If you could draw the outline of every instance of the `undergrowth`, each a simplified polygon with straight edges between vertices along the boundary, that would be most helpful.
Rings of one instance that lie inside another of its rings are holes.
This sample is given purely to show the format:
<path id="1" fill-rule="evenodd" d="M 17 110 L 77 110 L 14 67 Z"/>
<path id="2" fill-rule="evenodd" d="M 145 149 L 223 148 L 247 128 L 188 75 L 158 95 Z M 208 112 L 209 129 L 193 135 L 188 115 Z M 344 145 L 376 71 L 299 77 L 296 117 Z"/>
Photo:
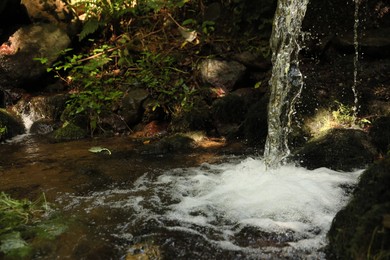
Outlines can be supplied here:
<path id="1" fill-rule="evenodd" d="M 160 1 L 132 0 L 68 0 L 75 12 L 84 16 L 83 27 L 77 38 L 79 43 L 63 52 L 61 58 L 47 70 L 63 81 L 71 93 L 67 106 L 65 120 L 68 121 L 77 116 L 85 116 L 91 134 L 102 128 L 101 118 L 108 114 L 117 112 L 122 95 L 130 89 L 141 88 L 148 90 L 154 109 L 161 108 L 168 118 L 192 109 L 194 99 L 203 92 L 203 83 L 199 81 L 195 72 L 199 61 L 217 52 L 222 56 L 234 50 L 244 51 L 243 47 L 260 53 L 264 56 L 269 55 L 268 40 L 261 40 L 262 36 L 242 35 L 242 26 L 253 28 L 256 33 L 260 30 L 270 31 L 273 12 L 272 8 L 274 0 L 269 0 L 257 8 L 243 0 L 211 2 L 207 1 L 179 0 Z M 220 20 L 209 19 L 207 7 L 217 4 L 221 10 L 215 19 L 220 16 Z M 44 58 L 38 58 L 43 63 L 48 61 Z M 235 37 L 237 33 L 241 34 L 240 38 Z"/>

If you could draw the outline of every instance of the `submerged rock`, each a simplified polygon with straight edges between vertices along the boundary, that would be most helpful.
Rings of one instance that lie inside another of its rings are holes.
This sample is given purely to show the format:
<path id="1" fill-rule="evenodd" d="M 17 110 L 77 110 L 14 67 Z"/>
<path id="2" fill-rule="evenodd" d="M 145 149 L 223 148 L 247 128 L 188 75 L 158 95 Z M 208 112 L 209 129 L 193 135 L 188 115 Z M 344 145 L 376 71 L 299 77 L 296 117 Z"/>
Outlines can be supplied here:
<path id="1" fill-rule="evenodd" d="M 299 161 L 302 166 L 311 169 L 326 167 L 334 170 L 349 171 L 360 168 L 363 168 L 374 160 L 377 155 L 374 147 L 369 140 L 367 134 L 360 130 L 350 129 L 331 129 L 322 135 L 309 141 L 304 147 L 298 150 L 293 157 L 293 159 Z"/>
<path id="2" fill-rule="evenodd" d="M 387 259 L 390 255 L 390 160 L 390 156 L 379 161 L 368 168 L 362 175 L 359 184 L 353 194 L 353 198 L 344 209 L 338 212 L 328 233 L 329 244 L 327 249 L 329 259 Z"/>
<path id="3" fill-rule="evenodd" d="M 150 155 L 159 155 L 172 153 L 176 153 L 187 152 L 196 147 L 195 140 L 190 137 L 183 134 L 176 134 L 174 135 L 165 137 L 162 139 L 154 143 L 148 144 L 141 148 L 141 154 Z"/>

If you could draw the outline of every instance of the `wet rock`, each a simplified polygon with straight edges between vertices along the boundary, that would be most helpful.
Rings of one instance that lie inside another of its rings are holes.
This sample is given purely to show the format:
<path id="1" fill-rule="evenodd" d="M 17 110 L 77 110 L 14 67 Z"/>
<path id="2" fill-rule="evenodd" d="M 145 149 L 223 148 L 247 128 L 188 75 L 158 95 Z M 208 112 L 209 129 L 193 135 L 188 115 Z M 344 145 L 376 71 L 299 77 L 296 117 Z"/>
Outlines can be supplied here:
<path id="1" fill-rule="evenodd" d="M 25 132 L 25 128 L 23 124 L 19 118 L 14 115 L 13 115 L 4 109 L 0 109 L 0 141 L 11 138 L 17 135 L 22 134 Z"/>
<path id="2" fill-rule="evenodd" d="M 149 95 L 148 91 L 144 89 L 136 89 L 128 91 L 124 96 L 123 96 L 120 109 L 118 114 L 122 116 L 124 121 L 130 126 L 132 126 L 136 124 L 141 120 L 142 114 L 142 102 L 147 99 Z"/>
<path id="3" fill-rule="evenodd" d="M 42 22 L 45 23 L 50 23 L 55 25 L 65 31 L 71 36 L 76 34 L 78 25 L 77 21 L 77 17 L 70 7 L 69 8 L 65 2 L 60 0 L 21 0 L 21 5 L 25 8 L 30 19 L 34 23 Z"/>
<path id="4" fill-rule="evenodd" d="M 55 126 L 53 122 L 53 121 L 46 119 L 41 119 L 37 121 L 36 121 L 32 124 L 30 128 L 30 132 L 31 134 L 44 135 L 49 133 L 53 131 Z"/>
<path id="5" fill-rule="evenodd" d="M 87 134 L 86 130 L 74 124 L 70 123 L 65 123 L 62 127 L 56 130 L 49 135 L 49 138 L 53 141 L 57 142 L 75 140 L 81 139 L 86 137 L 88 135 Z"/>
<path id="6" fill-rule="evenodd" d="M 259 145 L 263 146 L 265 144 L 265 140 L 268 132 L 268 124 L 267 120 L 268 116 L 267 110 L 268 104 L 268 98 L 265 96 L 259 101 L 251 105 L 245 118 L 243 122 L 240 127 L 240 132 L 242 136 L 254 145 Z"/>
<path id="7" fill-rule="evenodd" d="M 390 151 L 390 116 L 385 116 L 387 117 L 381 117 L 376 120 L 373 122 L 369 133 L 371 137 L 373 142 L 381 153 L 385 154 Z"/>
<path id="8" fill-rule="evenodd" d="M 213 102 L 211 109 L 214 121 L 221 123 L 239 123 L 244 120 L 246 113 L 248 109 L 248 105 L 243 97 L 238 95 L 230 94 L 220 98 Z"/>
<path id="9" fill-rule="evenodd" d="M 196 147 L 195 142 L 193 139 L 185 135 L 181 134 L 176 134 L 174 135 L 165 137 L 162 139 L 154 143 L 148 144 L 141 148 L 141 154 L 150 155 L 160 155 L 164 154 L 173 153 L 187 152 Z"/>
<path id="10" fill-rule="evenodd" d="M 383 115 L 387 116 L 390 115 L 390 102 L 386 101 L 376 100 L 369 100 L 367 105 L 368 111 L 369 114 L 378 115 Z"/>
<path id="11" fill-rule="evenodd" d="M 390 219 L 390 156 L 370 166 L 362 175 L 358 185 L 353 194 L 352 199 L 344 209 L 338 212 L 328 233 L 329 244 L 327 249 L 328 255 L 328 259 L 367 259 L 367 255 L 371 259 L 387 259 L 390 254 L 390 227 L 389 223 Z"/>
<path id="12" fill-rule="evenodd" d="M 381 58 L 390 56 L 390 38 L 386 36 L 390 34 L 390 28 L 382 28 L 380 29 L 372 30 L 365 32 L 364 36 L 358 39 L 359 48 L 363 54 L 374 57 L 378 57 Z M 353 33 L 350 33 L 336 37 L 335 36 L 333 43 L 338 49 L 349 52 L 354 52 L 354 37 Z"/>
<path id="13" fill-rule="evenodd" d="M 294 237 L 294 232 L 291 230 L 287 230 L 284 232 L 276 233 L 278 232 L 269 232 L 263 231 L 254 227 L 243 227 L 234 237 L 235 242 L 239 245 L 245 247 L 257 248 L 266 247 L 283 247 L 288 245 L 288 243 L 297 241 L 297 238 Z"/>
<path id="14" fill-rule="evenodd" d="M 128 250 L 125 260 L 141 260 L 158 259 L 162 259 L 162 258 L 159 246 L 148 243 L 143 243 L 145 244 L 135 244 L 131 246 Z"/>
<path id="15" fill-rule="evenodd" d="M 102 129 L 104 129 L 105 134 L 108 134 L 109 131 L 113 131 L 117 133 L 131 130 L 122 117 L 114 113 L 103 113 L 103 114 L 99 116 L 99 123 Z"/>
<path id="16" fill-rule="evenodd" d="M 175 115 L 170 126 L 170 130 L 174 132 L 186 132 L 190 131 L 203 130 L 209 132 L 214 129 L 214 125 L 210 111 L 210 107 L 203 98 L 197 98 L 193 100 L 191 109 L 182 111 L 182 113 Z"/>
<path id="17" fill-rule="evenodd" d="M 320 136 L 312 139 L 294 154 L 293 159 L 299 162 L 304 167 L 311 169 L 326 167 L 334 170 L 349 171 L 360 168 L 364 168 L 367 164 L 372 163 L 375 157 L 377 156 L 375 148 L 370 141 L 366 133 L 360 130 L 350 129 L 331 129 Z"/>
<path id="18" fill-rule="evenodd" d="M 53 94 L 52 95 L 26 96 L 22 97 L 14 107 L 13 105 L 13 110 L 20 114 L 25 114 L 29 115 L 32 120 L 35 121 L 41 119 L 45 119 L 55 121 L 59 120 L 66 106 L 66 102 L 69 98 L 69 94 Z"/>
<path id="19" fill-rule="evenodd" d="M 200 63 L 200 72 L 203 80 L 208 83 L 215 87 L 221 88 L 226 91 L 230 91 L 234 89 L 234 87 L 238 81 L 242 78 L 246 70 L 246 67 L 240 63 L 235 61 L 229 61 L 214 59 L 206 59 Z"/>
<path id="20" fill-rule="evenodd" d="M 137 138 L 143 138 L 147 137 L 152 138 L 157 138 L 167 134 L 168 127 L 168 123 L 166 122 L 160 122 L 155 120 L 143 125 L 137 126 L 137 130 L 132 136 L 136 137 Z"/>
<path id="21" fill-rule="evenodd" d="M 219 135 L 225 136 L 229 138 L 232 138 L 238 135 L 239 126 L 244 119 L 246 114 L 248 110 L 248 105 L 244 97 L 237 95 L 233 94 L 229 94 L 220 98 L 213 102 L 211 109 L 212 116 L 215 127 Z"/>
<path id="22" fill-rule="evenodd" d="M 58 58 L 60 51 L 68 47 L 70 43 L 70 39 L 66 33 L 54 25 L 50 24 L 35 24 L 33 25 L 25 26 L 16 31 L 9 39 L 9 43 L 5 43 L 0 46 L 0 85 L 5 86 L 19 86 L 27 88 L 31 88 L 31 86 L 23 86 L 23 84 L 31 82 L 38 79 L 46 73 L 46 68 L 50 66 Z M 47 60 L 46 64 L 44 65 L 33 59 L 35 58 L 46 58 Z"/>

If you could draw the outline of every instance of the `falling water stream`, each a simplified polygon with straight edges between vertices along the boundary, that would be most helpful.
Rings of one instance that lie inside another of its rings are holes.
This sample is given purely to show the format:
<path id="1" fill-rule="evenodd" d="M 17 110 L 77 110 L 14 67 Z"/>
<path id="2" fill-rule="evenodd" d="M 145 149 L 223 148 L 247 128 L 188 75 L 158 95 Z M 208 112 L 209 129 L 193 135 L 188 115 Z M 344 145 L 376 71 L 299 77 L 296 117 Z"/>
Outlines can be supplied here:
<path id="1" fill-rule="evenodd" d="M 354 104 L 353 109 L 354 115 L 352 115 L 356 118 L 357 117 L 358 109 L 358 94 L 357 90 L 358 78 L 359 55 L 359 43 L 358 39 L 359 27 L 359 11 L 361 0 L 354 0 L 355 5 L 354 16 L 354 26 L 353 30 L 354 34 L 353 38 L 354 48 L 354 59 L 353 64 L 354 62 L 353 82 L 352 89 L 354 97 Z"/>
<path id="2" fill-rule="evenodd" d="M 299 41 L 301 34 L 301 25 L 307 8 L 308 0 L 282 0 L 278 2 L 273 24 L 273 29 L 270 41 L 272 53 L 272 62 L 273 66 L 271 80 L 270 78 L 271 92 L 268 110 L 268 135 L 266 144 L 264 157 L 268 167 L 276 167 L 281 164 L 284 164 L 286 159 L 290 153 L 288 146 L 288 137 L 291 127 L 291 122 L 294 109 L 294 104 L 302 89 L 303 84 L 302 75 L 299 69 L 299 62 L 298 55 L 300 50 Z"/>
<path id="3" fill-rule="evenodd" d="M 0 167 L 0 176 L 6 176 L 6 169 L 18 166 L 12 176 L 25 176 L 14 181 L 23 188 L 31 170 L 35 169 L 42 180 L 47 178 L 48 187 L 42 185 L 64 215 L 78 222 L 77 228 L 69 231 L 75 238 L 65 234 L 61 239 L 69 239 L 52 250 L 51 256 L 70 258 L 83 255 L 87 250 L 99 252 L 106 247 L 115 248 L 116 256 L 110 259 L 312 259 L 325 259 L 326 234 L 336 213 L 346 204 L 349 195 L 345 188 L 354 186 L 362 170 L 349 173 L 336 172 L 325 168 L 310 170 L 292 165 L 286 161 L 289 152 L 287 140 L 293 113 L 292 109 L 303 85 L 298 59 L 300 30 L 308 0 L 279 0 L 275 17 L 271 45 L 273 52 L 273 72 L 271 80 L 272 90 L 269 107 L 269 133 L 263 159 L 253 156 L 220 156 L 219 163 L 212 162 L 192 163 L 189 168 L 188 161 L 203 160 L 199 154 L 176 157 L 142 157 L 131 147 L 121 147 L 127 144 L 122 141 L 116 146 L 106 143 L 113 152 L 113 156 L 89 154 L 88 149 L 92 144 L 82 142 L 39 146 L 33 151 L 23 151 L 17 146 L 14 153 L 27 153 L 23 162 L 13 161 L 12 165 Z M 12 153 L 0 158 L 3 164 Z M 7 183 L 2 183 L 3 187 L 7 187 Z"/>

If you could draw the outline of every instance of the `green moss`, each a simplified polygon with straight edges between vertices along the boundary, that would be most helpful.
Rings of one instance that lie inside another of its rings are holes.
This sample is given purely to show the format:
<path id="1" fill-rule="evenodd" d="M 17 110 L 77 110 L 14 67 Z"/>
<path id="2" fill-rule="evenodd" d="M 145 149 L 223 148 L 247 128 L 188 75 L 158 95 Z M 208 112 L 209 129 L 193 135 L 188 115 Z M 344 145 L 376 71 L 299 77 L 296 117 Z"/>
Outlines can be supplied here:
<path id="1" fill-rule="evenodd" d="M 337 214 L 328 234 L 329 242 L 328 251 L 329 259 L 389 259 L 390 255 L 390 228 L 387 222 L 390 214 L 390 156 L 373 165 L 362 174 L 360 181 L 353 195 L 353 198 L 347 206 Z"/>
<path id="2" fill-rule="evenodd" d="M 50 137 L 56 141 L 61 141 L 76 140 L 84 138 L 88 135 L 87 134 L 86 130 L 72 123 L 65 123 L 62 127 L 54 131 L 50 136 Z"/>

